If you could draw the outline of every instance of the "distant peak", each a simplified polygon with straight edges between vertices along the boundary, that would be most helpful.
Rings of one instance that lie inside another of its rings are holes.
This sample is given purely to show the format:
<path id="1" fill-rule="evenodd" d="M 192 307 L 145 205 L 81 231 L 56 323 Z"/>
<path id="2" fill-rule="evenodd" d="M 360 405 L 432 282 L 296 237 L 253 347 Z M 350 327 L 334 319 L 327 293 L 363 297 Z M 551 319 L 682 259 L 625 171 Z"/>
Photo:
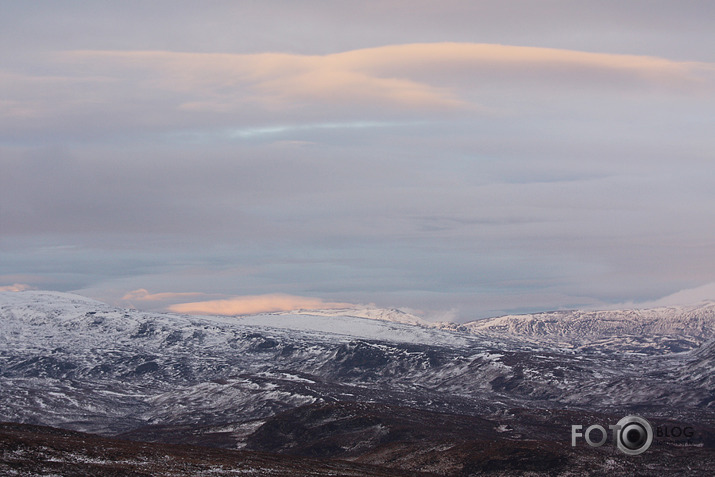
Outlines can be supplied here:
<path id="1" fill-rule="evenodd" d="M 292 314 L 321 316 L 346 316 L 398 323 L 425 326 L 431 326 L 431 323 L 417 316 L 395 308 L 390 309 L 365 306 L 366 307 L 358 307 L 327 309 L 301 310 L 297 310 L 289 312 L 281 312 L 277 314 Z"/>
<path id="2" fill-rule="evenodd" d="M 21 291 L 4 291 L 0 292 L 0 299 L 4 302 L 29 302 L 42 301 L 68 303 L 81 303 L 95 305 L 107 305 L 100 301 L 76 294 L 65 292 L 46 290 L 23 290 Z"/>

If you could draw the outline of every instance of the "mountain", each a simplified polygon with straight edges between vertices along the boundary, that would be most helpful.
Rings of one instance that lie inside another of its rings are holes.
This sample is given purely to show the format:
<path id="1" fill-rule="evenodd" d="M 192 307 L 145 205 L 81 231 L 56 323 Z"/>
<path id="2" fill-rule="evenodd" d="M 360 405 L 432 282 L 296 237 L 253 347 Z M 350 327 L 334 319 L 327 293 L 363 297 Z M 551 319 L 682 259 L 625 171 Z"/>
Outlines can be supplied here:
<path id="1" fill-rule="evenodd" d="M 398 309 L 385 309 L 372 306 L 361 307 L 315 310 L 297 310 L 290 313 L 276 313 L 279 314 L 294 314 L 314 316 L 329 316 L 336 317 L 340 316 L 362 318 L 406 324 L 431 327 L 431 323 L 417 316 Z"/>
<path id="2" fill-rule="evenodd" d="M 510 315 L 475 321 L 459 325 L 448 325 L 444 328 L 455 329 L 479 335 L 484 334 L 511 335 L 539 343 L 564 344 L 577 347 L 588 346 L 607 346 L 612 342 L 617 347 L 625 345 L 629 339 L 637 343 L 635 349 L 664 353 L 685 351 L 697 348 L 705 342 L 715 338 L 715 302 L 706 302 L 698 305 L 647 309 L 604 311 L 563 311 L 524 315 Z"/>
<path id="3" fill-rule="evenodd" d="M 276 313 L 242 317 L 197 317 L 119 309 L 78 296 L 54 292 L 27 291 L 0 293 L 0 420 L 158 443 L 207 446 L 338 459 L 443 475 L 467 475 L 471 472 L 527 472 L 540 455 L 547 467 L 565 469 L 570 465 L 587 465 L 590 448 L 570 448 L 569 425 L 594 419 L 613 420 L 633 412 L 654 421 L 697 427 L 697 445 L 707 450 L 715 446 L 715 353 L 713 304 L 674 308 L 596 312 L 560 312 L 495 318 L 459 325 L 414 323 L 399 311 L 352 310 Z M 677 465 L 679 452 L 691 455 L 697 449 L 677 447 L 675 441 L 651 456 L 657 469 Z M 701 462 L 715 463 L 710 449 Z"/>

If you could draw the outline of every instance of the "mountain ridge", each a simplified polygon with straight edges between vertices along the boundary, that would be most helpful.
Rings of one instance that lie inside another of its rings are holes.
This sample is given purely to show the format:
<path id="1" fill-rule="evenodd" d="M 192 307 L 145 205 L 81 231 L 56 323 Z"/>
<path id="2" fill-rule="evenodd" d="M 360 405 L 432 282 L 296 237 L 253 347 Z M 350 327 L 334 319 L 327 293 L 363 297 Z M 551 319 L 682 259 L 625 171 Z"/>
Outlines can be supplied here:
<path id="1" fill-rule="evenodd" d="M 708 325 L 715 323 L 715 300 L 704 300 L 697 304 L 674 305 L 655 307 L 594 310 L 561 310 L 519 314 L 509 314 L 477 319 L 461 323 L 440 321 L 432 322 L 398 308 L 381 308 L 373 306 L 363 306 L 323 309 L 299 309 L 282 312 L 271 312 L 220 317 L 220 315 L 191 315 L 175 313 L 153 312 L 166 315 L 183 316 L 208 317 L 212 319 L 229 319 L 242 320 L 247 317 L 270 316 L 312 316 L 333 317 L 342 316 L 360 318 L 432 328 L 472 332 L 497 331 L 528 335 L 543 334 L 549 327 L 514 326 L 515 322 L 534 323 L 574 323 L 592 320 L 598 320 L 612 324 L 629 320 L 637 320 L 640 325 L 650 325 L 640 331 L 674 333 L 678 331 L 674 326 L 668 327 L 667 323 L 684 325 L 689 320 L 695 319 L 699 322 L 693 326 L 684 328 L 685 334 L 715 334 Z M 0 303 L 26 303 L 22 296 L 51 298 L 70 303 L 104 306 L 116 308 L 101 301 L 72 293 L 44 290 L 0 291 Z M 613 326 L 615 332 L 621 332 L 622 328 Z M 608 327 L 602 326 L 599 330 L 604 331 Z M 132 308 L 126 311 L 142 311 Z"/>
<path id="2" fill-rule="evenodd" d="M 550 424 L 537 416 L 645 415 L 648 419 L 666 419 L 701 426 L 705 434 L 715 425 L 715 341 L 709 339 L 710 309 L 681 309 L 669 317 L 657 313 L 633 314 L 632 327 L 624 329 L 622 315 L 610 331 L 595 326 L 599 313 L 528 316 L 485 321 L 481 329 L 447 329 L 350 316 L 290 313 L 232 317 L 191 316 L 121 309 L 73 295 L 50 292 L 0 292 L 0 420 L 53 426 L 85 432 L 157 442 L 210 445 L 235 449 L 266 444 L 277 431 L 285 443 L 280 449 L 312 452 L 328 443 L 350 446 L 351 452 L 323 449 L 331 456 L 347 455 L 375 463 L 394 454 L 405 467 L 422 445 L 443 445 L 418 436 L 430 435 L 420 416 L 444 415 L 446 419 L 481 419 L 492 428 L 483 434 L 507 440 L 515 452 L 538 453 L 544 446 L 524 447 L 525 432 L 564 433 L 564 424 Z M 283 432 L 281 422 L 302 422 L 313 443 L 301 448 L 301 432 Z M 550 449 L 556 463 L 568 458 L 568 443 Z M 410 434 L 419 440 L 389 449 L 381 447 Z M 454 435 L 444 432 L 445 446 L 457 446 Z M 355 426 L 354 433 L 340 431 L 343 422 Z M 360 450 L 363 435 L 372 448 Z M 580 325 L 586 333 L 582 338 L 573 335 Z M 335 420 L 320 424 L 325 412 Z M 535 419 L 539 422 L 524 429 L 524 422 Z M 467 449 L 460 459 L 469 459 Z"/>

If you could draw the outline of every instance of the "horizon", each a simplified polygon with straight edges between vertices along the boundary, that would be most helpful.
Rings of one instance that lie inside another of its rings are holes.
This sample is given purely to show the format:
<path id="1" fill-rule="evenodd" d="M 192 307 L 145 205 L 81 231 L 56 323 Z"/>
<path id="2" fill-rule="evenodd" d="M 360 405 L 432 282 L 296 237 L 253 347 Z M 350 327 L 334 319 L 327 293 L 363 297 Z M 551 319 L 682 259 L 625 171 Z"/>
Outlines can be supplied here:
<path id="1" fill-rule="evenodd" d="M 0 289 L 45 289 L 74 293 L 114 305 L 155 311 L 232 312 L 349 306 L 405 309 L 426 320 L 464 322 L 482 318 L 569 309 L 599 309 L 715 299 L 714 153 L 715 62 L 712 2 L 575 2 L 559 0 L 540 6 L 526 0 L 475 2 L 380 2 L 379 6 L 276 1 L 241 3 L 220 0 L 206 5 L 163 1 L 84 6 L 65 1 L 8 4 L 0 23 L 0 237 Z"/>
<path id="2" fill-rule="evenodd" d="M 211 307 L 194 312 L 190 310 L 182 311 L 169 308 L 143 308 L 132 305 L 113 304 L 77 293 L 12 286 L 2 286 L 0 290 L 0 294 L 46 293 L 63 295 L 95 301 L 107 306 L 144 313 L 153 313 L 182 316 L 209 317 L 249 317 L 261 315 L 299 315 L 304 314 L 310 316 L 312 312 L 328 317 L 350 316 L 359 318 L 390 321 L 390 319 L 376 318 L 369 316 L 373 312 L 396 312 L 415 319 L 418 325 L 465 324 L 478 321 L 510 317 L 545 315 L 563 313 L 588 313 L 646 311 L 663 309 L 684 308 L 697 308 L 709 306 L 715 304 L 715 299 L 705 298 L 688 302 L 683 301 L 680 294 L 653 302 L 640 304 L 623 303 L 601 308 L 580 308 L 544 310 L 534 312 L 512 313 L 482 317 L 471 320 L 456 321 L 452 319 L 436 320 L 422 316 L 417 312 L 408 308 L 393 307 L 389 308 L 378 307 L 374 304 L 339 304 L 347 306 L 342 307 L 312 308 L 296 308 L 292 309 L 277 307 L 262 309 L 246 313 L 212 312 Z M 344 315 L 340 312 L 362 312 L 364 315 Z M 398 321 L 403 324 L 413 324 L 415 323 Z"/>

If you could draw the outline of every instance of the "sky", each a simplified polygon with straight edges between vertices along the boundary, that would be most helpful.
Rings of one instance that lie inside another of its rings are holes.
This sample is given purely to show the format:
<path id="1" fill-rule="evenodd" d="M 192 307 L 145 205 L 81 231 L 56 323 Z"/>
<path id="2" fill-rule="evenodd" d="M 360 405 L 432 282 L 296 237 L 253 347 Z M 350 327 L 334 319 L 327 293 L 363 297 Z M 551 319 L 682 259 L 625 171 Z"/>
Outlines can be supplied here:
<path id="1" fill-rule="evenodd" d="M 365 304 L 408 310 L 430 320 L 464 321 L 501 314 L 715 299 L 715 30 L 713 1 L 606 0 L 370 1 L 40 1 L 0 1 L 0 290 L 45 289 L 74 292 L 120 306 L 188 313 L 242 314 L 305 308 L 331 308 Z"/>

